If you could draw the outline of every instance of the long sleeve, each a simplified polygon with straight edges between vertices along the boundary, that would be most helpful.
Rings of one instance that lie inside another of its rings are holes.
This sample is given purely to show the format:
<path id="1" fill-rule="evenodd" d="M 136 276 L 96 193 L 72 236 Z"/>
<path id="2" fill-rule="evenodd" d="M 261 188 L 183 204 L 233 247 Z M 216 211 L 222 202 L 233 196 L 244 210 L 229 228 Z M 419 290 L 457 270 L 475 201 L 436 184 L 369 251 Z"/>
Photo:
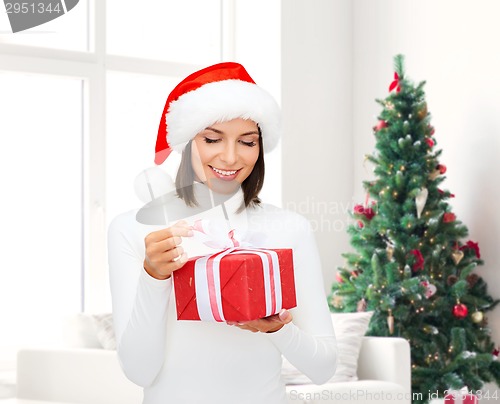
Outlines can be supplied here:
<path id="1" fill-rule="evenodd" d="M 168 303 L 172 288 L 171 280 L 158 280 L 151 277 L 143 268 L 144 253 L 140 251 L 141 245 L 135 243 L 142 238 L 138 231 L 137 223 L 124 215 L 116 218 L 110 225 L 108 233 L 108 255 L 113 312 L 113 316 L 117 345 L 118 356 L 124 372 L 130 380 L 139 385 L 145 387 L 153 383 L 163 364 L 165 348 Z"/>
<path id="2" fill-rule="evenodd" d="M 294 265 L 297 301 L 297 308 L 290 310 L 293 316 L 293 322 L 285 326 L 277 332 L 269 334 L 269 338 L 282 353 L 286 359 L 315 383 L 320 384 L 329 380 L 335 372 L 337 358 L 336 341 L 324 290 L 320 259 L 313 233 L 308 222 L 300 216 L 289 213 L 280 217 L 281 222 L 281 229 L 286 228 L 289 235 L 287 242 L 292 243 L 294 254 Z"/>

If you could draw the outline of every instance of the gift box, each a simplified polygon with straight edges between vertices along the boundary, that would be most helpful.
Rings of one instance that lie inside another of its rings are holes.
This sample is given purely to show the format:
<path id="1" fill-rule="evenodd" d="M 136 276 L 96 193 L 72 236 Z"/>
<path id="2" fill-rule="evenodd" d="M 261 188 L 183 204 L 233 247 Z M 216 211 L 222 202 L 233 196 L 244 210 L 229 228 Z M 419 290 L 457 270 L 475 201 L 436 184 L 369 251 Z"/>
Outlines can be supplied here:
<path id="1" fill-rule="evenodd" d="M 447 404 L 477 404 L 478 402 L 478 397 L 473 394 L 469 393 L 470 392 L 459 390 L 461 391 L 450 391 L 445 395 L 444 399 L 444 403 Z"/>
<path id="2" fill-rule="evenodd" d="M 296 301 L 292 249 L 229 248 L 215 254 L 192 258 L 180 269 L 173 273 L 174 288 L 178 320 L 194 320 L 223 322 L 228 321 L 249 321 L 277 314 L 282 308 L 289 309 L 296 306 Z"/>

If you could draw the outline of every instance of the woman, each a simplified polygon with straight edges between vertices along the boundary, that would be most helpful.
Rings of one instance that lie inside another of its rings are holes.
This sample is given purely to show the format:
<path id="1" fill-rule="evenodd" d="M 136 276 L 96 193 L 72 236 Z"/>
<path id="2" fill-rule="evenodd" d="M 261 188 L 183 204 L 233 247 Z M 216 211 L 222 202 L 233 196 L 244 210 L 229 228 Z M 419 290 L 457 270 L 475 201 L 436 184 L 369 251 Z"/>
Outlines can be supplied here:
<path id="1" fill-rule="evenodd" d="M 281 131 L 279 107 L 270 95 L 258 87 L 241 65 L 234 63 L 221 63 L 196 72 L 184 79 L 168 96 L 158 133 L 155 162 L 161 165 L 173 148 L 182 151 L 182 159 L 176 179 L 177 197 L 163 204 L 167 226 L 142 225 L 135 212 L 126 213 L 114 219 L 109 230 L 109 258 L 113 311 L 119 358 L 124 371 L 131 381 L 144 387 L 144 404 L 215 403 L 287 403 L 285 387 L 280 377 L 282 355 L 317 384 L 324 383 L 334 374 L 336 363 L 336 344 L 324 292 L 319 258 L 314 239 L 307 221 L 298 215 L 260 202 L 258 195 L 264 180 L 264 151 L 269 151 L 276 145 Z M 261 248 L 293 248 L 297 307 L 269 317 L 248 322 L 233 322 L 177 321 L 172 273 L 182 267 L 190 257 L 214 251 L 194 239 L 192 225 L 196 220 L 208 218 L 220 229 L 235 229 L 241 239 Z M 184 217 L 183 221 L 172 220 Z"/>

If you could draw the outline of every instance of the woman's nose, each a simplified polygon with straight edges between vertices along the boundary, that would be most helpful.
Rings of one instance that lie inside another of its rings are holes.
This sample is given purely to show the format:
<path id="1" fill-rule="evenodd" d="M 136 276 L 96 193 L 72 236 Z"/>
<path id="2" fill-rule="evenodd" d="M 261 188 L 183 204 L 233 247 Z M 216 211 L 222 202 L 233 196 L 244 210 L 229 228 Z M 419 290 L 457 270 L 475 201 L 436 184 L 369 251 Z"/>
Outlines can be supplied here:
<path id="1" fill-rule="evenodd" d="M 236 146 L 233 144 L 226 144 L 221 154 L 220 153 L 220 158 L 223 162 L 229 166 L 230 166 L 236 163 L 237 159 L 237 155 Z"/>

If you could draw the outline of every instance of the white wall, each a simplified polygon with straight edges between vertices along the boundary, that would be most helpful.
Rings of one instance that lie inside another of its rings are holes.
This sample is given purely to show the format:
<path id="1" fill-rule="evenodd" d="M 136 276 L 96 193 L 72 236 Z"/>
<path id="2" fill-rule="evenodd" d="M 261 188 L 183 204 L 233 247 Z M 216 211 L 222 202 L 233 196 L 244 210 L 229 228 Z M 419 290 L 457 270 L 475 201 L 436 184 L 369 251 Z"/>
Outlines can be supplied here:
<path id="1" fill-rule="evenodd" d="M 361 180 L 369 178 L 362 165 L 364 154 L 373 152 L 374 140 L 371 129 L 380 110 L 374 99 L 385 97 L 393 76 L 392 57 L 398 53 L 406 54 L 406 73 L 417 82 L 425 79 L 428 108 L 432 116 L 431 122 L 436 129 L 435 137 L 443 153 L 440 161 L 448 167 L 444 186 L 457 196 L 450 201 L 458 218 L 468 227 L 470 238 L 479 243 L 485 264 L 476 271 L 486 280 L 491 296 L 500 297 L 500 251 L 498 247 L 500 231 L 500 216 L 497 211 L 500 198 L 500 188 L 496 177 L 500 172 L 500 55 L 498 42 L 500 37 L 500 3 L 496 0 L 355 0 L 353 4 L 354 22 L 353 60 L 354 134 L 354 179 L 355 193 L 358 199 L 362 197 Z M 500 307 L 488 314 L 493 339 L 500 345 Z"/>
<path id="2" fill-rule="evenodd" d="M 298 0 L 284 0 L 282 4 L 282 104 L 285 134 L 283 138 L 282 160 L 283 178 L 283 205 L 308 217 L 316 233 L 323 266 L 326 291 L 330 288 L 337 266 L 343 263 L 340 253 L 347 250 L 349 244 L 345 230 L 347 218 L 346 211 L 350 209 L 353 183 L 352 158 L 352 113 L 351 84 L 352 80 L 351 5 L 348 0 L 316 0 L 312 1 Z"/>

